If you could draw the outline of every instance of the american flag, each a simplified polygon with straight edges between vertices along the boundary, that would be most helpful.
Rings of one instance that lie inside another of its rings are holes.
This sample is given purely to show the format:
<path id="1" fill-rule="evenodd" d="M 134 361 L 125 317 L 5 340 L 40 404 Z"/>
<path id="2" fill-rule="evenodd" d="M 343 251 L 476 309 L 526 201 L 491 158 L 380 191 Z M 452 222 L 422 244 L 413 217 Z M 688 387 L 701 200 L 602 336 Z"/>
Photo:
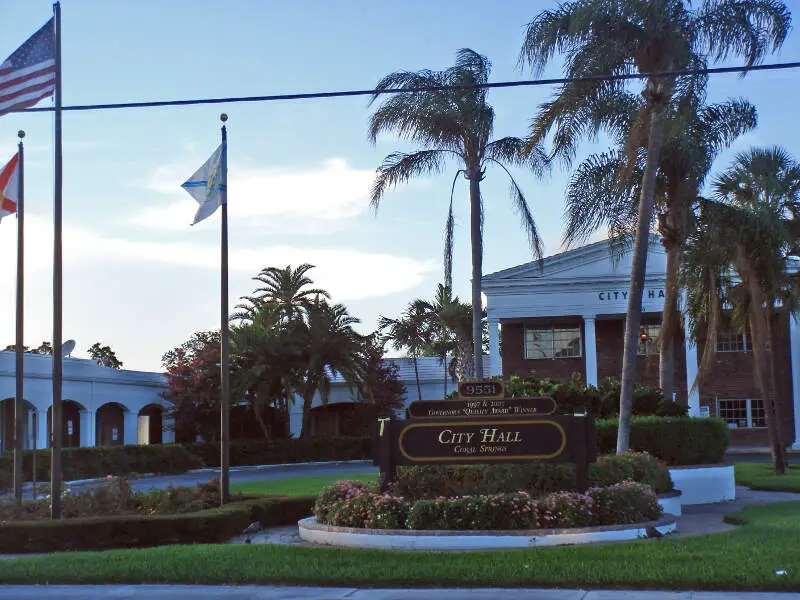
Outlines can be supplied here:
<path id="1" fill-rule="evenodd" d="M 52 18 L 0 65 L 0 116 L 12 111 L 35 105 L 39 100 L 53 95 L 55 88 L 56 71 L 55 66 L 55 42 L 54 21 Z"/>

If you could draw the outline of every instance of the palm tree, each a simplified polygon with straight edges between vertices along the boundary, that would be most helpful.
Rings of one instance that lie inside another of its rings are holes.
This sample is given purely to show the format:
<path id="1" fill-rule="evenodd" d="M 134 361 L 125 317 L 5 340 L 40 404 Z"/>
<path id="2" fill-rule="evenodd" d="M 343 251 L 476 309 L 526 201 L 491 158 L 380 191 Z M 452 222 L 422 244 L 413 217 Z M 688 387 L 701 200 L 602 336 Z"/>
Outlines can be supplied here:
<path id="1" fill-rule="evenodd" d="M 425 300 L 413 300 L 408 306 L 400 318 L 396 319 L 380 316 L 378 322 L 378 328 L 391 343 L 395 350 L 406 349 L 414 367 L 418 399 L 422 400 L 421 386 L 419 377 L 418 360 L 424 349 L 430 342 L 430 311 Z"/>
<path id="2" fill-rule="evenodd" d="M 267 302 L 274 303 L 280 308 L 282 318 L 288 320 L 296 319 L 317 297 L 330 298 L 329 294 L 325 290 L 314 288 L 307 288 L 314 282 L 305 274 L 315 266 L 305 263 L 294 269 L 289 264 L 285 268 L 271 267 L 264 268 L 253 279 L 263 285 L 256 289 L 253 296 L 243 298 L 247 303 L 237 305 L 238 312 L 234 313 L 232 320 L 249 320 L 262 305 Z"/>
<path id="3" fill-rule="evenodd" d="M 302 342 L 303 375 L 299 388 L 303 401 L 303 420 L 301 438 L 306 439 L 310 434 L 311 410 L 315 394 L 319 391 L 323 404 L 327 403 L 332 377 L 339 373 L 351 387 L 360 390 L 362 381 L 364 340 L 362 336 L 351 327 L 360 321 L 347 313 L 347 309 L 341 304 L 331 305 L 319 298 L 307 305 L 307 321 L 297 323 Z"/>
<path id="4" fill-rule="evenodd" d="M 519 59 L 540 73 L 557 51 L 565 55 L 565 72 L 572 80 L 562 85 L 555 98 L 543 105 L 531 128 L 528 147 L 540 153 L 539 146 L 554 127 L 553 154 L 569 164 L 575 157 L 578 142 L 603 130 L 614 130 L 614 115 L 628 114 L 614 103 L 618 96 L 615 92 L 626 88 L 625 80 L 608 80 L 601 77 L 640 73 L 646 78 L 643 91 L 644 108 L 637 113 L 630 129 L 647 140 L 635 231 L 632 267 L 625 332 L 617 452 L 628 451 L 636 360 L 649 235 L 653 216 L 657 172 L 668 106 L 673 97 L 689 97 L 706 84 L 703 77 L 653 74 L 706 67 L 708 61 L 743 55 L 748 67 L 760 61 L 769 50 L 776 50 L 787 37 L 791 23 L 789 11 L 781 0 L 706 0 L 698 9 L 686 0 L 574 0 L 542 13 L 528 25 Z M 631 144 L 625 156 L 630 165 L 634 162 L 636 144 Z"/>
<path id="5" fill-rule="evenodd" d="M 690 210 L 698 198 L 715 158 L 739 136 L 755 128 L 757 124 L 757 114 L 754 106 L 743 100 L 733 100 L 711 105 L 704 104 L 696 98 L 676 98 L 666 109 L 662 148 L 660 153 L 655 186 L 655 205 L 658 216 L 657 226 L 666 255 L 666 282 L 661 334 L 659 338 L 660 360 L 660 385 L 666 398 L 671 398 L 674 386 L 674 341 L 680 328 L 677 301 L 680 250 L 686 238 Z M 618 139 L 620 144 L 615 150 L 590 156 L 579 165 L 572 177 L 567 191 L 567 209 L 568 221 L 564 242 L 569 246 L 585 241 L 593 232 L 604 226 L 608 227 L 611 246 L 617 246 L 623 238 L 630 238 L 635 228 L 646 150 L 641 140 L 635 154 L 636 160 L 633 165 L 627 164 L 625 144 L 630 144 L 633 138 L 629 127 L 635 120 L 635 114 L 644 108 L 643 102 L 632 95 L 618 105 L 631 107 L 629 115 L 618 120 Z"/>
<path id="6" fill-rule="evenodd" d="M 491 141 L 494 122 L 494 110 L 486 101 L 487 90 L 481 86 L 488 82 L 491 66 L 487 58 L 470 49 L 462 49 L 457 52 L 455 65 L 442 71 L 425 70 L 414 72 L 402 71 L 389 74 L 378 83 L 370 105 L 389 89 L 406 89 L 410 91 L 389 95 L 370 118 L 369 135 L 373 143 L 381 132 L 390 131 L 421 145 L 424 149 L 412 153 L 394 152 L 386 157 L 380 167 L 372 188 L 371 205 L 376 210 L 387 189 L 422 175 L 441 172 L 447 159 L 455 159 L 459 166 L 453 181 L 453 189 L 460 174 L 469 181 L 471 250 L 472 258 L 473 354 L 477 377 L 482 377 L 481 315 L 482 302 L 481 289 L 483 246 L 483 202 L 480 187 L 488 166 L 499 166 L 510 178 L 512 199 L 529 239 L 534 258 L 541 260 L 542 243 L 530 209 L 521 189 L 509 172 L 506 164 L 528 164 L 539 170 L 545 165 L 544 155 L 530 151 L 525 159 L 522 154 L 523 141 L 512 136 Z M 453 200 L 451 191 L 450 206 L 445 233 L 445 258 L 446 284 L 450 285 L 453 232 Z"/>
<path id="7" fill-rule="evenodd" d="M 289 427 L 289 405 L 295 396 L 292 392 L 299 384 L 303 360 L 302 338 L 297 334 L 296 322 L 284 323 L 278 305 L 266 303 L 254 314 L 251 321 L 233 327 L 231 331 L 231 346 L 233 377 L 233 398 L 244 399 L 249 404 L 266 439 L 271 439 L 271 434 L 262 417 L 263 409 L 268 406 L 274 406 L 278 411 L 284 426 Z"/>
<path id="8" fill-rule="evenodd" d="M 782 311 L 791 315 L 796 309 L 800 290 L 796 274 L 786 272 L 790 262 L 799 256 L 800 224 L 800 165 L 783 149 L 775 147 L 764 149 L 757 148 L 738 155 L 730 168 L 716 179 L 713 185 L 715 201 L 703 203 L 698 233 L 689 245 L 684 279 L 697 287 L 689 290 L 689 310 L 708 332 L 698 380 L 708 371 L 715 348 L 716 334 L 722 311 L 720 301 L 708 300 L 713 293 L 733 306 L 732 320 L 741 330 L 748 326 L 751 333 L 756 380 L 761 393 L 776 473 L 783 473 L 787 464 L 780 429 L 780 414 L 775 360 L 767 358 L 775 348 L 777 313 Z"/>

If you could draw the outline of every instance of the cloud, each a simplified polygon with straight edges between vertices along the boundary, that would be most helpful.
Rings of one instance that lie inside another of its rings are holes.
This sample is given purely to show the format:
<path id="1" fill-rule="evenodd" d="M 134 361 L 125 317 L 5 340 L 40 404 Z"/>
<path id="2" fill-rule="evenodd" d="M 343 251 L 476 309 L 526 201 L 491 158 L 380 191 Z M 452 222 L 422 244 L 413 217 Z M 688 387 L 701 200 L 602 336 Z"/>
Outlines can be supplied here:
<path id="1" fill-rule="evenodd" d="M 237 168 L 229 170 L 229 209 L 231 221 L 245 224 L 250 227 L 304 231 L 309 225 L 321 232 L 328 225 L 354 218 L 368 210 L 370 187 L 375 174 L 373 170 L 352 168 L 346 160 L 334 158 L 309 168 L 262 167 Z M 172 165 L 159 167 L 147 181 L 146 188 L 174 198 L 167 203 L 152 204 L 127 218 L 128 222 L 141 226 L 165 230 L 185 229 L 197 210 L 197 205 L 179 186 L 197 166 Z"/>
<path id="2" fill-rule="evenodd" d="M 328 290 L 337 301 L 385 296 L 411 288 L 422 282 L 426 275 L 437 268 L 436 262 L 382 253 L 341 248 L 309 247 L 288 245 L 238 246 L 232 242 L 229 259 L 231 278 L 250 278 L 266 266 L 297 266 L 304 262 L 317 266 L 311 274 L 316 284 Z M 165 242 L 129 239 L 101 234 L 88 229 L 65 227 L 63 238 L 65 264 L 70 262 L 97 266 L 98 278 L 103 279 L 102 271 L 105 265 L 112 269 L 121 262 L 151 263 L 155 276 L 161 266 L 171 265 L 215 271 L 219 269 L 219 246 L 214 242 Z M 49 270 L 52 263 L 52 229 L 44 220 L 31 216 L 26 219 L 26 240 L 49 240 L 45 243 L 29 244 L 26 250 L 26 271 Z M 5 256 L 15 256 L 14 235 L 0 238 L 0 253 Z"/>

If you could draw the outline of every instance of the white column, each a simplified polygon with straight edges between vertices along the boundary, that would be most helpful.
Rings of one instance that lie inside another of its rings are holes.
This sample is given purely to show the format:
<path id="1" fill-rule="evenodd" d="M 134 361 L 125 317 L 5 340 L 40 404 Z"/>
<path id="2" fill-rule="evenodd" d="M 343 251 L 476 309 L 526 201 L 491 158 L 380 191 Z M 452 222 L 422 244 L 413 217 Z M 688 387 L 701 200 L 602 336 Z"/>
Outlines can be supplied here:
<path id="1" fill-rule="evenodd" d="M 596 344 L 595 315 L 583 315 L 584 325 L 584 334 L 585 375 L 587 385 L 597 386 L 598 382 Z"/>
<path id="2" fill-rule="evenodd" d="M 790 327 L 790 347 L 792 390 L 793 413 L 795 434 L 792 449 L 800 449 L 800 325 L 793 315 L 789 317 Z"/>
<path id="3" fill-rule="evenodd" d="M 697 346 L 692 341 L 689 334 L 690 328 L 690 318 L 687 314 L 684 319 L 685 354 L 686 372 L 686 378 L 688 397 L 688 412 L 689 416 L 696 417 L 700 417 L 700 406 L 699 383 L 692 391 L 692 387 L 697 376 L 698 370 Z"/>
<path id="4" fill-rule="evenodd" d="M 47 420 L 48 413 L 47 409 L 43 410 L 36 409 L 36 420 L 37 438 L 36 445 L 37 449 L 44 449 L 49 448 L 48 423 L 48 418 Z"/>
<path id="5" fill-rule="evenodd" d="M 92 410 L 82 410 L 80 413 L 80 445 L 84 447 L 93 447 L 97 444 L 95 440 L 96 434 L 96 411 Z"/>
<path id="6" fill-rule="evenodd" d="M 35 409 L 31 409 L 29 408 L 27 412 L 26 434 L 25 445 L 25 449 L 33 449 L 33 441 L 36 434 L 35 427 Z"/>
<path id="7" fill-rule="evenodd" d="M 502 375 L 502 360 L 500 352 L 500 343 L 499 320 L 491 318 L 488 322 L 490 365 L 490 376 L 498 376 Z"/>
<path id="8" fill-rule="evenodd" d="M 124 445 L 138 445 L 138 415 L 131 411 L 125 411 L 123 414 L 124 427 L 123 438 Z"/>

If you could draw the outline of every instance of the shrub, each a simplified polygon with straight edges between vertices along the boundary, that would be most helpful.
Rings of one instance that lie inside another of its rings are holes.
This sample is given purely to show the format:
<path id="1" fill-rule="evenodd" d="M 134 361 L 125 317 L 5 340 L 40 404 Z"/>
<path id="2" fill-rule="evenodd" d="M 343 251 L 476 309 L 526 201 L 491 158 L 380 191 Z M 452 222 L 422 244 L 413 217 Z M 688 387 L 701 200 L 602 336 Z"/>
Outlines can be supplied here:
<path id="1" fill-rule="evenodd" d="M 532 496 L 524 492 L 509 494 L 444 497 L 409 502 L 404 499 L 358 490 L 351 496 L 334 501 L 319 522 L 338 526 L 376 528 L 405 528 L 417 530 L 505 530 L 545 528 L 568 528 L 610 524 L 636 523 L 656 519 L 661 513 L 656 497 L 648 486 L 631 481 L 603 488 L 593 488 L 586 494 L 571 492 L 556 492 L 537 502 Z"/>
<path id="2" fill-rule="evenodd" d="M 259 521 L 263 526 L 288 525 L 309 514 L 313 501 L 311 497 L 284 498 L 280 497 L 262 497 L 235 502 L 224 507 L 183 514 L 158 516 L 130 515 L 35 521 L 19 521 L 0 524 L 0 547 L 6 553 L 49 552 L 76 550 L 94 550 L 116 548 L 145 547 L 169 544 L 220 543 L 240 534 L 250 522 Z"/>
<path id="3" fill-rule="evenodd" d="M 406 524 L 406 528 L 417 530 L 432 530 L 445 528 L 445 522 L 443 516 L 443 503 L 432 499 L 428 500 L 422 499 L 413 503 L 409 509 Z"/>
<path id="4" fill-rule="evenodd" d="M 596 513 L 594 509 L 594 500 L 591 496 L 574 492 L 557 492 L 549 495 L 538 503 L 539 521 L 543 527 L 552 528 L 585 527 L 597 524 Z"/>
<path id="5" fill-rule="evenodd" d="M 624 482 L 610 486 L 590 489 L 587 494 L 594 502 L 595 510 L 597 514 L 597 524 L 606 525 L 623 524 L 654 520 L 661 516 L 661 509 L 655 494 L 650 487 L 636 482 Z"/>
<path id="6" fill-rule="evenodd" d="M 528 464 L 451 466 L 418 466 L 398 468 L 397 479 L 389 487 L 390 493 L 411 500 L 470 495 L 488 495 L 524 491 L 536 497 L 563 490 L 577 491 L 575 465 L 538 462 Z M 668 468 L 662 462 L 644 453 L 630 453 L 623 456 L 610 455 L 599 457 L 597 462 L 590 466 L 590 486 L 605 486 L 629 480 L 642 482 L 653 487 L 657 493 L 673 490 Z"/>
<path id="7" fill-rule="evenodd" d="M 630 443 L 631 449 L 648 453 L 664 461 L 669 465 L 717 464 L 724 461 L 724 456 L 730 441 L 729 431 L 724 421 L 717 418 L 675 417 L 677 418 L 647 416 L 649 417 L 634 417 L 632 421 Z M 617 437 L 617 420 L 605 420 L 596 422 L 598 453 L 614 453 Z"/>
<path id="8" fill-rule="evenodd" d="M 329 513 L 333 510 L 342 502 L 356 496 L 367 490 L 367 485 L 360 481 L 355 481 L 341 480 L 323 488 L 318 494 L 313 507 L 313 513 L 319 523 L 327 523 L 331 517 Z"/>

